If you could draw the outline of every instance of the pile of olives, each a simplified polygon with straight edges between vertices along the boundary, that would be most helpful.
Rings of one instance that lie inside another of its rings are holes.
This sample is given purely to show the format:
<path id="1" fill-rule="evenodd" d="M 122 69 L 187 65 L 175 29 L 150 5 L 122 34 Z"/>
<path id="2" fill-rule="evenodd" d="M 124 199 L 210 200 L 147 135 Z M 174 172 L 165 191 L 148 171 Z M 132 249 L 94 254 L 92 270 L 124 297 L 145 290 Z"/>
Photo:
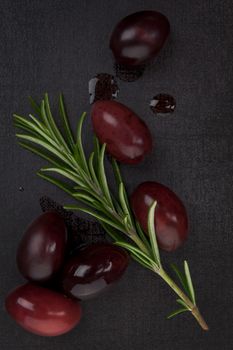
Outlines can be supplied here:
<path id="1" fill-rule="evenodd" d="M 67 240 L 68 235 L 66 225 L 57 212 L 50 211 L 43 214 L 33 221 L 24 234 L 19 245 L 17 253 L 17 263 L 19 271 L 28 282 L 18 287 L 7 295 L 5 304 L 8 312 L 17 323 L 30 332 L 45 336 L 56 336 L 67 332 L 80 322 L 81 310 L 80 302 L 98 295 L 107 289 L 122 277 L 129 263 L 129 255 L 121 248 L 109 243 L 98 243 L 85 246 L 78 250 L 73 255 L 69 254 Z M 108 153 L 121 163 L 136 164 L 142 161 L 152 148 L 152 139 L 151 134 L 145 123 L 130 109 L 119 102 L 108 100 L 94 102 L 91 113 L 93 128 L 101 144 L 106 143 Z M 110 47 L 117 63 L 127 68 L 140 67 L 148 63 L 156 56 L 163 46 L 169 34 L 170 26 L 166 17 L 157 11 L 143 11 L 131 15 L 120 21 L 113 31 L 110 40 Z M 146 182 L 139 185 L 131 195 L 130 199 L 133 212 L 144 230 L 147 231 L 147 220 L 149 207 L 156 199 L 155 224 L 159 247 L 167 251 L 172 251 L 179 247 L 187 238 L 188 228 L 188 220 L 184 205 L 174 192 L 165 186 L 156 182 Z"/>

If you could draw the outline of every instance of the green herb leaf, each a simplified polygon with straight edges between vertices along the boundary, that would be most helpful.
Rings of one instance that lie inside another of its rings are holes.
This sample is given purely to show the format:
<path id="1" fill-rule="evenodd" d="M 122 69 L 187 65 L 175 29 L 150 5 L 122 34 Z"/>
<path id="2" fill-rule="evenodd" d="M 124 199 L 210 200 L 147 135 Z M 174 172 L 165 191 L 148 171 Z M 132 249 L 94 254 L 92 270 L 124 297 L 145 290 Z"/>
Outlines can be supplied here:
<path id="1" fill-rule="evenodd" d="M 63 167 L 64 165 L 64 164 L 54 158 L 50 157 L 50 156 L 47 152 L 42 149 L 39 148 L 35 146 L 33 146 L 24 142 L 19 142 L 18 144 L 22 147 L 39 156 L 52 164 L 57 167 Z"/>
<path id="2" fill-rule="evenodd" d="M 106 223 L 120 231 L 124 231 L 124 227 L 119 223 L 116 222 L 112 220 L 112 221 L 104 216 L 87 208 L 76 206 L 78 205 L 68 205 L 64 206 L 64 209 L 72 210 L 76 210 L 81 211 L 90 215 L 94 217 L 98 220 L 102 221 Z"/>
<path id="3" fill-rule="evenodd" d="M 59 100 L 59 105 L 60 115 L 62 119 L 63 123 L 64 130 L 66 134 L 68 144 L 69 144 L 71 150 L 74 150 L 75 144 L 74 139 L 70 126 L 69 121 L 67 117 L 65 106 L 62 93 L 61 95 L 60 93 Z"/>
<path id="4" fill-rule="evenodd" d="M 137 232 L 139 236 L 149 252 L 152 253 L 151 250 L 151 246 L 148 240 L 141 227 L 138 221 L 136 221 L 135 225 L 136 223 L 136 226 Z"/>
<path id="5" fill-rule="evenodd" d="M 63 176 L 69 179 L 79 185 L 82 186 L 84 185 L 82 181 L 82 178 L 71 171 L 67 169 L 63 168 L 64 169 L 52 167 L 45 167 L 41 169 L 41 172 L 54 172 Z"/>
<path id="6" fill-rule="evenodd" d="M 96 185 L 97 186 L 99 186 L 99 182 L 95 172 L 94 166 L 94 162 L 95 154 L 96 153 L 92 152 L 89 158 L 89 159 L 88 163 L 90 172 L 92 179 Z"/>
<path id="7" fill-rule="evenodd" d="M 133 227 L 133 223 L 132 221 L 130 209 L 128 203 L 126 199 L 126 195 L 124 186 L 122 182 L 119 185 L 119 199 L 121 206 L 123 210 L 123 212 L 127 217 L 127 221 L 131 227 L 132 225 Z"/>
<path id="8" fill-rule="evenodd" d="M 122 182 L 123 184 L 123 182 L 120 171 L 119 166 L 117 162 L 113 157 L 112 160 L 112 166 L 115 178 L 117 185 L 118 189 L 120 185 Z"/>
<path id="9" fill-rule="evenodd" d="M 33 121 L 45 134 L 49 134 L 47 130 L 45 130 L 45 125 L 33 115 L 31 114 L 29 114 L 29 116 Z"/>
<path id="10" fill-rule="evenodd" d="M 155 260 L 158 266 L 161 266 L 160 255 L 158 247 L 154 224 L 154 220 L 155 210 L 157 203 L 155 200 L 154 202 L 150 207 L 148 217 L 148 231 L 150 239 L 152 252 Z"/>
<path id="11" fill-rule="evenodd" d="M 92 203 L 95 202 L 95 199 L 89 195 L 84 193 L 75 193 L 73 196 L 78 199 L 80 200 L 81 199 L 85 200 L 88 204 L 88 202 Z"/>
<path id="12" fill-rule="evenodd" d="M 53 184 L 70 195 L 73 196 L 73 191 L 72 187 L 61 181 L 51 176 L 45 174 L 39 171 L 38 173 L 37 171 L 37 175 L 47 181 Z"/>
<path id="13" fill-rule="evenodd" d="M 181 299 L 178 299 L 176 300 L 178 304 L 179 304 L 188 310 L 190 310 L 189 306 Z"/>
<path id="14" fill-rule="evenodd" d="M 99 161 L 100 153 L 100 144 L 98 139 L 95 135 L 93 139 L 94 143 L 94 152 L 95 156 L 93 165 L 96 172 L 98 172 Z"/>
<path id="15" fill-rule="evenodd" d="M 187 283 L 186 276 L 183 274 L 184 273 L 180 271 L 176 264 L 171 264 L 171 266 L 173 270 L 177 276 L 180 282 L 186 293 L 190 296 L 189 288 Z"/>
<path id="16" fill-rule="evenodd" d="M 150 265 L 151 269 L 154 265 L 155 267 L 155 262 L 147 255 L 144 253 L 139 249 L 137 247 L 125 242 L 118 241 L 114 243 L 128 250 L 139 259 L 140 259 L 146 263 Z"/>
<path id="17" fill-rule="evenodd" d="M 170 319 L 177 315 L 187 311 L 189 311 L 185 308 L 182 308 L 178 309 L 173 312 L 167 316 L 167 319 Z"/>
<path id="18" fill-rule="evenodd" d="M 43 141 L 43 139 L 51 145 L 53 145 L 58 151 L 59 149 L 59 147 L 56 142 L 52 139 L 50 135 L 41 128 L 34 124 L 30 121 L 24 118 L 17 115 L 14 115 L 15 126 L 25 130 L 28 131 L 29 134 L 33 134 L 34 136 L 39 135 L 39 136 Z"/>
<path id="19" fill-rule="evenodd" d="M 29 97 L 29 101 L 31 106 L 37 115 L 39 116 L 41 115 L 41 111 L 40 107 L 30 95 Z"/>
<path id="20" fill-rule="evenodd" d="M 122 234 L 118 231 L 114 229 L 110 226 L 104 222 L 99 220 L 99 221 L 104 229 L 110 236 L 114 241 L 121 241 L 122 239 Z"/>
<path id="21" fill-rule="evenodd" d="M 77 132 L 77 136 L 76 147 L 80 156 L 81 166 L 82 166 L 85 173 L 88 174 L 89 174 L 89 170 L 86 159 L 82 143 L 82 128 L 84 120 L 86 116 L 86 112 L 83 112 L 81 116 L 78 125 Z"/>
<path id="22" fill-rule="evenodd" d="M 37 144 L 43 148 L 44 148 L 60 159 L 65 163 L 69 165 L 70 163 L 68 159 L 64 155 L 51 145 L 47 142 L 43 140 L 38 137 L 36 137 L 24 134 L 16 134 L 16 138 L 17 137 L 24 140 Z"/>
<path id="23" fill-rule="evenodd" d="M 136 255 L 132 253 L 131 252 L 131 256 L 133 260 L 134 260 L 141 265 L 147 269 L 149 269 L 153 271 L 152 266 L 148 263 L 146 262 L 148 261 L 143 260 Z"/>
<path id="24" fill-rule="evenodd" d="M 42 106 L 43 115 L 44 113 L 44 118 L 46 118 L 48 122 L 48 126 L 49 126 L 51 132 L 57 141 L 61 143 L 61 144 L 68 153 L 70 152 L 70 150 L 64 139 L 55 122 L 51 112 L 49 100 L 47 92 L 45 95 L 44 104 L 44 109 Z"/>
<path id="25" fill-rule="evenodd" d="M 108 201 L 109 205 L 113 208 L 112 198 L 111 197 L 107 181 L 105 172 L 104 163 L 104 159 L 106 144 L 103 144 L 100 151 L 99 162 L 99 180 L 101 187 L 102 190 L 105 196 Z"/>
<path id="26" fill-rule="evenodd" d="M 188 263 L 187 261 L 184 261 L 184 269 L 187 282 L 191 298 L 194 304 L 195 305 L 196 305 L 195 296 L 195 294 L 192 281 L 189 268 Z"/>

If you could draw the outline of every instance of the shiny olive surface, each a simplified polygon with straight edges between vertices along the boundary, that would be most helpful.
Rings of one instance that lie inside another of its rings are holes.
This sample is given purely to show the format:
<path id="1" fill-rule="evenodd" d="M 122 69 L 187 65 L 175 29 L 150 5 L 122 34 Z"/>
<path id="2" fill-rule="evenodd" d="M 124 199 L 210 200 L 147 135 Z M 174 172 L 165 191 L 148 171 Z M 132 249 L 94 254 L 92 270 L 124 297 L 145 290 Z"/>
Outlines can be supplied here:
<path id="1" fill-rule="evenodd" d="M 67 237 L 67 230 L 63 219 L 55 212 L 46 212 L 33 221 L 24 234 L 19 245 L 17 253 L 17 262 L 18 268 L 22 275 L 29 280 L 41 282 L 49 280 L 60 268 L 64 259 Z"/>
<path id="2" fill-rule="evenodd" d="M 26 330 L 33 333 L 44 336 L 55 336 L 63 334 L 69 331 L 79 323 L 81 316 L 81 308 L 78 302 L 70 299 L 63 295 L 45 288 L 44 288 L 28 283 L 28 284 L 18 287 L 7 296 L 5 303 L 6 310 L 15 321 Z"/>
<path id="3" fill-rule="evenodd" d="M 152 138 L 149 130 L 146 125 L 134 112 L 124 105 L 115 101 L 98 101 L 93 104 L 91 114 L 94 131 L 102 144 L 106 142 L 108 153 L 120 162 L 131 164 L 135 164 L 141 162 L 147 153 L 151 152 L 152 146 Z"/>
<path id="4" fill-rule="evenodd" d="M 116 26 L 112 33 L 110 40 L 110 47 L 117 63 L 129 66 L 135 66 L 145 64 L 156 56 L 163 46 L 170 32 L 170 25 L 168 19 L 161 13 L 154 11 L 143 11 L 134 13 L 122 19 Z"/>
<path id="5" fill-rule="evenodd" d="M 78 255 L 71 258 L 66 265 L 63 271 L 62 280 L 62 285 L 64 292 L 68 295 L 76 298 L 82 300 L 88 299 L 96 296 L 107 289 L 111 285 L 117 281 L 123 274 L 128 266 L 129 260 L 128 254 L 121 248 L 111 244 L 105 243 L 97 243 L 89 246 L 83 249 Z"/>
<path id="6" fill-rule="evenodd" d="M 179 247 L 186 240 L 188 233 L 188 220 L 186 210 L 182 202 L 175 193 L 165 186 L 156 182 L 144 182 L 137 187 L 131 196 L 131 205 L 135 215 L 145 232 L 147 232 L 147 221 L 149 208 L 155 199 L 158 202 L 155 210 L 155 225 L 158 242 L 158 245 L 164 250 L 169 251 L 173 251 Z"/>

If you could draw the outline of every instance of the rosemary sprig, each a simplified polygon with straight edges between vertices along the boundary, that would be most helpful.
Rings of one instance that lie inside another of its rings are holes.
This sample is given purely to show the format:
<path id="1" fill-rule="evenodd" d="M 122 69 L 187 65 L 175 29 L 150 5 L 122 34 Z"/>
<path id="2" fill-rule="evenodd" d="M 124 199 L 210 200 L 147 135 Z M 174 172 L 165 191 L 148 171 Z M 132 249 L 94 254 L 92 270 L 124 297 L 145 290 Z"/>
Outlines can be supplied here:
<path id="1" fill-rule="evenodd" d="M 21 146 L 46 160 L 50 165 L 41 169 L 38 173 L 39 176 L 57 186 L 78 201 L 79 205 L 66 205 L 65 209 L 79 210 L 89 214 L 96 218 L 116 244 L 127 250 L 134 259 L 143 266 L 157 274 L 169 285 L 178 296 L 177 302 L 181 307 L 167 317 L 170 318 L 180 313 L 190 311 L 203 329 L 208 331 L 208 327 L 196 305 L 194 289 L 187 261 L 184 262 L 184 274 L 174 265 L 172 266 L 183 288 L 183 291 L 163 269 L 158 248 L 154 223 L 154 213 L 156 209 L 156 201 L 151 205 L 148 217 L 148 230 L 149 236 L 145 234 L 133 215 L 130 207 L 128 198 L 119 167 L 115 159 L 111 160 L 118 190 L 117 199 L 109 189 L 104 163 L 106 145 L 100 145 L 96 137 L 94 139 L 94 149 L 88 160 L 82 145 L 82 125 L 87 113 L 83 113 L 79 121 L 76 138 L 74 137 L 70 127 L 62 95 L 59 98 L 59 109 L 64 129 L 64 135 L 57 126 L 51 111 L 48 95 L 47 93 L 39 106 L 31 97 L 30 102 L 34 112 L 27 118 L 14 114 L 14 120 L 15 126 L 24 132 L 16 134 Z M 61 181 L 56 175 L 64 177 L 68 182 Z"/>

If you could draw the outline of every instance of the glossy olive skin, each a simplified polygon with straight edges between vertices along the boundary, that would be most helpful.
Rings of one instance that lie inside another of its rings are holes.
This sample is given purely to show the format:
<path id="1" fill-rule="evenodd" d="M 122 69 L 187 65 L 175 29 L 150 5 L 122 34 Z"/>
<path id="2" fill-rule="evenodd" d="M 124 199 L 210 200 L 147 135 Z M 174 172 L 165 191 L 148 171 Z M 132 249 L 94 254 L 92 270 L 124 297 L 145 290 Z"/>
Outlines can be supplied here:
<path id="1" fill-rule="evenodd" d="M 63 334 L 69 331 L 79 323 L 81 316 L 81 308 L 78 302 L 68 298 L 62 294 L 28 283 L 13 290 L 7 297 L 5 303 L 6 310 L 13 319 L 21 326 L 28 331 L 43 336 L 55 336 Z"/>
<path id="2" fill-rule="evenodd" d="M 155 211 L 155 225 L 158 243 L 160 248 L 166 251 L 173 251 L 183 244 L 183 242 L 187 239 L 188 231 L 188 220 L 186 210 L 182 202 L 175 193 L 165 186 L 156 182 L 144 182 L 135 189 L 131 196 L 131 205 L 135 215 L 145 232 L 147 232 L 147 222 L 149 207 L 156 199 L 157 203 Z"/>
<path id="3" fill-rule="evenodd" d="M 17 261 L 18 269 L 25 278 L 32 281 L 41 282 L 49 280 L 60 268 L 64 260 L 67 238 L 67 230 L 63 219 L 55 212 L 46 212 L 33 221 L 26 231 L 22 238 L 17 251 Z"/>
<path id="4" fill-rule="evenodd" d="M 117 24 L 112 33 L 110 40 L 110 47 L 117 63 L 126 65 L 127 66 L 135 66 L 144 64 L 151 60 L 156 56 L 163 46 L 170 32 L 170 25 L 168 19 L 161 13 L 154 11 L 143 11 L 134 13 L 124 18 Z"/>
<path id="5" fill-rule="evenodd" d="M 65 293 L 80 300 L 86 300 L 94 297 L 105 291 L 122 276 L 128 266 L 129 260 L 128 254 L 121 248 L 111 244 L 105 243 L 99 243 L 97 244 L 93 244 L 83 249 L 78 255 L 71 258 L 67 263 L 63 271 L 62 278 L 62 286 Z"/>
<path id="6" fill-rule="evenodd" d="M 152 138 L 149 130 L 146 125 L 134 112 L 124 105 L 115 101 L 98 101 L 93 104 L 91 112 L 92 122 L 95 133 L 102 144 L 106 143 L 107 152 L 120 162 L 130 164 L 136 164 L 142 161 L 146 154 L 150 152 L 152 148 Z"/>

